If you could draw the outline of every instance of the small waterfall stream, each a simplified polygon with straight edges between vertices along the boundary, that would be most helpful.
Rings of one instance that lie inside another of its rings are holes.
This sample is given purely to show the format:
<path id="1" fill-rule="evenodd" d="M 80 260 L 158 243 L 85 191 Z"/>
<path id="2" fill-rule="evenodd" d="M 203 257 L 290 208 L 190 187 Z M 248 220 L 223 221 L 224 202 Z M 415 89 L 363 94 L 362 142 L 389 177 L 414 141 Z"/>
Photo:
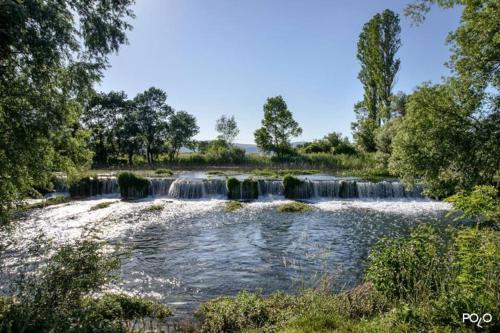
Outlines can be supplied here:
<path id="1" fill-rule="evenodd" d="M 312 180 L 304 179 L 294 190 L 294 198 L 300 199 L 323 198 L 369 198 L 373 199 L 394 198 L 423 198 L 421 186 L 416 186 L 411 190 L 406 189 L 399 181 L 390 181 L 372 182 L 349 179 L 319 180 Z M 213 179 L 191 178 L 163 178 L 149 178 L 150 183 L 148 193 L 151 197 L 168 197 L 180 199 L 194 199 L 219 197 L 220 198 L 227 198 L 228 193 L 226 180 L 221 178 Z M 121 193 L 115 177 L 100 177 L 73 184 L 69 190 L 72 196 L 81 197 Z M 257 179 L 258 196 L 271 198 L 275 197 L 282 198 L 285 194 L 282 180 L 269 180 Z"/>

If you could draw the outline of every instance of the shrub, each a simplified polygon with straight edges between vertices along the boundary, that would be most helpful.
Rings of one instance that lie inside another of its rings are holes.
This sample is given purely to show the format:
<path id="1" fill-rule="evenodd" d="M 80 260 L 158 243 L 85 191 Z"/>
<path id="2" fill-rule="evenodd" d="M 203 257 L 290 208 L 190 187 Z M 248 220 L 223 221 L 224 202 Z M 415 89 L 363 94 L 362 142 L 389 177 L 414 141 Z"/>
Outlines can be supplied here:
<path id="1" fill-rule="evenodd" d="M 258 182 L 252 179 L 246 179 L 242 182 L 241 191 L 242 191 L 241 196 L 242 199 L 249 200 L 257 199 L 259 194 L 259 187 Z"/>
<path id="2" fill-rule="evenodd" d="M 226 182 L 228 197 L 228 199 L 233 200 L 237 200 L 241 199 L 241 182 L 237 179 L 233 177 L 229 177 Z"/>
<path id="3" fill-rule="evenodd" d="M 310 205 L 300 202 L 292 202 L 290 203 L 285 203 L 278 207 L 278 212 L 309 212 L 313 210 L 313 209 Z"/>
<path id="4" fill-rule="evenodd" d="M 173 175 L 173 171 L 169 169 L 160 168 L 160 169 L 155 170 L 155 174 L 160 175 L 168 176 L 172 176 Z"/>
<path id="5" fill-rule="evenodd" d="M 118 181 L 120 189 L 121 197 L 124 199 L 133 199 L 142 198 L 147 196 L 150 183 L 147 179 L 138 176 L 133 173 L 127 172 L 123 172 L 118 175 Z"/>
<path id="6" fill-rule="evenodd" d="M 454 195 L 444 200 L 453 203 L 453 209 L 447 214 L 450 215 L 458 212 L 459 214 L 455 218 L 455 220 L 462 218 L 470 218 L 475 220 L 479 224 L 482 222 L 491 222 L 500 223 L 500 204 L 497 196 L 498 194 L 497 189 L 490 185 L 485 185 L 481 186 L 477 185 L 471 192 L 461 191 Z"/>
<path id="7" fill-rule="evenodd" d="M 0 303 L 0 331 L 7 332 L 125 332 L 126 330 L 124 321 L 147 317 L 160 320 L 172 314 L 169 309 L 157 303 L 123 295 L 114 295 L 106 294 L 98 298 L 91 297 L 101 291 L 104 286 L 115 279 L 114 273 L 119 267 L 119 255 L 103 251 L 103 244 L 88 240 L 82 240 L 73 245 L 64 245 L 34 274 L 21 274 L 19 280 L 14 283 L 11 289 L 14 294 L 8 298 L 1 298 Z"/>
<path id="8" fill-rule="evenodd" d="M 384 238 L 375 245 L 369 256 L 369 263 L 366 274 L 366 279 L 374 285 L 376 289 L 390 299 L 408 301 L 418 301 L 438 291 L 446 271 L 446 262 L 442 261 L 446 249 L 444 241 L 438 235 L 435 229 L 427 225 L 421 225 L 415 228 L 408 239 L 401 238 L 395 239 Z"/>
<path id="9" fill-rule="evenodd" d="M 304 199 L 309 198 L 313 195 L 313 191 L 311 187 L 308 183 L 290 175 L 286 175 L 283 180 L 284 192 L 285 197 L 291 199 Z"/>

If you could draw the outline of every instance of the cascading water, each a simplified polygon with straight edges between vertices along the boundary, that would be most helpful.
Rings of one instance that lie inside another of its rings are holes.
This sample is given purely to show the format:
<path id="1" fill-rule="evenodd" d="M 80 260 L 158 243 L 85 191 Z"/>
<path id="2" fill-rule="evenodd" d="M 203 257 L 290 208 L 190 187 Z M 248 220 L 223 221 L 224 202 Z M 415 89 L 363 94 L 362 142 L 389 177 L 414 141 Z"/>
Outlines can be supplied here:
<path id="1" fill-rule="evenodd" d="M 151 178 L 150 181 L 150 185 L 149 190 L 148 192 L 150 196 L 167 196 L 169 193 L 170 188 L 175 179 L 171 178 Z"/>
<path id="2" fill-rule="evenodd" d="M 293 188 L 292 197 L 296 199 L 327 198 L 361 198 L 372 199 L 395 198 L 423 198 L 422 187 L 417 184 L 412 190 L 406 189 L 399 181 L 390 181 L 372 182 L 349 179 L 317 180 L 305 179 Z M 150 184 L 148 191 L 149 196 L 158 197 L 170 197 L 180 199 L 198 199 L 206 197 L 228 198 L 228 191 L 225 179 L 179 178 L 149 178 Z M 86 178 L 70 187 L 69 191 L 72 196 L 83 197 L 120 193 L 116 177 L 97 177 L 95 178 Z M 240 195 L 242 200 L 255 199 L 253 183 L 257 185 L 258 197 L 283 197 L 285 190 L 282 180 L 261 180 L 249 180 L 248 184 L 240 183 Z M 69 190 L 62 187 L 56 190 L 63 192 Z"/>
<path id="3" fill-rule="evenodd" d="M 283 196 L 284 191 L 283 182 L 279 180 L 258 180 L 259 192 L 259 196 Z"/>
<path id="4" fill-rule="evenodd" d="M 198 199 L 206 196 L 206 193 L 204 181 L 200 179 L 178 178 L 171 185 L 168 194 L 169 198 L 170 197 L 182 199 Z"/>

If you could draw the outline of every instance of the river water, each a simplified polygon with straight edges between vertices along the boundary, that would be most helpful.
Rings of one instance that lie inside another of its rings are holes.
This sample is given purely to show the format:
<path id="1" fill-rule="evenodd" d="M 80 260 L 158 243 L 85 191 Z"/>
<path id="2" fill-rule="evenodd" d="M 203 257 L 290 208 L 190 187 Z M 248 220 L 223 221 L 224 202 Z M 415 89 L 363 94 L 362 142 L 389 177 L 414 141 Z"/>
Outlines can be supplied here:
<path id="1" fill-rule="evenodd" d="M 287 200 L 260 200 L 245 204 L 243 209 L 233 212 L 224 212 L 225 200 L 211 199 L 194 200 L 158 199 L 150 198 L 135 202 L 124 202 L 116 198 L 100 197 L 53 206 L 31 212 L 8 231 L 2 231 L 0 235 L 4 246 L 2 260 L 5 267 L 0 276 L 0 292 L 8 293 L 8 282 L 22 262 L 28 244 L 42 235 L 57 245 L 73 241 L 91 233 L 113 244 L 119 244 L 130 253 L 122 259 L 121 281 L 109 288 L 156 298 L 174 308 L 177 315 L 188 315 L 202 302 L 221 295 L 233 295 L 241 290 L 260 291 L 265 294 L 278 290 L 293 292 L 317 284 L 322 277 L 329 276 L 336 290 L 348 289 L 361 281 L 369 249 L 380 237 L 393 237 L 407 233 L 410 227 L 420 223 L 442 224 L 449 204 L 425 199 L 363 200 L 318 200 L 310 202 L 315 211 L 306 213 L 278 213 L 276 207 Z M 95 210 L 90 209 L 101 202 L 113 202 L 109 207 Z M 154 204 L 164 206 L 161 211 L 150 211 L 146 208 Z"/>

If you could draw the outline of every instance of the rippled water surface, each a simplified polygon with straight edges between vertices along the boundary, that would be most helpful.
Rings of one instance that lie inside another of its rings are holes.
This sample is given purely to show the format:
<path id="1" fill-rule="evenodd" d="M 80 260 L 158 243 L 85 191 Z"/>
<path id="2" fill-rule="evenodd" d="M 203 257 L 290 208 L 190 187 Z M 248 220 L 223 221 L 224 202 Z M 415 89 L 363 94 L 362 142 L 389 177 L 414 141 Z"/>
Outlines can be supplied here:
<path id="1" fill-rule="evenodd" d="M 71 241 L 92 232 L 114 244 L 119 244 L 129 250 L 131 254 L 122 261 L 122 282 L 112 288 L 159 298 L 175 307 L 178 313 L 189 313 L 201 302 L 221 295 L 234 294 L 243 289 L 260 290 L 266 294 L 277 290 L 294 291 L 304 286 L 314 285 L 325 273 L 333 278 L 334 286 L 337 290 L 354 286 L 362 276 L 365 261 L 372 244 L 383 236 L 392 237 L 406 233 L 410 227 L 418 223 L 440 223 L 448 204 L 431 201 L 373 201 L 351 200 L 321 201 L 313 203 L 315 210 L 309 213 L 277 213 L 276 207 L 286 201 L 261 201 L 245 204 L 243 209 L 230 213 L 224 212 L 225 200 L 190 201 L 158 199 L 135 202 L 124 202 L 111 198 L 100 198 L 59 205 L 32 212 L 12 230 L 1 232 L 2 243 L 7 244 L 6 240 L 15 240 L 3 251 L 2 256 L 6 269 L 0 277 L 0 287 L 6 293 L 9 273 L 14 272 L 28 243 L 42 233 L 56 244 Z M 96 204 L 108 201 L 114 202 L 109 208 L 90 210 Z M 165 206 L 162 211 L 148 211 L 147 207 L 153 204 Z"/>

